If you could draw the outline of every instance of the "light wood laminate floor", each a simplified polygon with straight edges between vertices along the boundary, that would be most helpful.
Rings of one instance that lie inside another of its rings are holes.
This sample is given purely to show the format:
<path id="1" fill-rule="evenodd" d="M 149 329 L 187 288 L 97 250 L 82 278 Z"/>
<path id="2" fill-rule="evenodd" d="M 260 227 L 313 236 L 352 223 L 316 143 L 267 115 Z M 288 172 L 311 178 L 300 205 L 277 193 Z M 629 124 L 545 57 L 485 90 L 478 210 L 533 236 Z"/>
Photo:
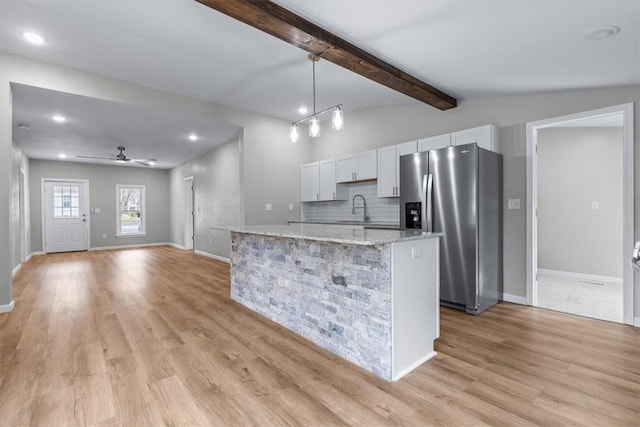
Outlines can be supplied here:
<path id="1" fill-rule="evenodd" d="M 14 280 L 15 311 L 0 315 L 0 426 L 25 425 L 62 426 L 73 425 L 128 426 L 170 425 L 277 426 L 386 425 L 547 425 L 640 426 L 640 329 L 502 302 L 478 317 L 443 308 L 441 335 L 435 348 L 440 354 L 398 382 L 389 384 L 229 300 L 229 270 L 227 264 L 168 247 L 128 250 L 58 254 L 34 257 L 19 271 Z"/>

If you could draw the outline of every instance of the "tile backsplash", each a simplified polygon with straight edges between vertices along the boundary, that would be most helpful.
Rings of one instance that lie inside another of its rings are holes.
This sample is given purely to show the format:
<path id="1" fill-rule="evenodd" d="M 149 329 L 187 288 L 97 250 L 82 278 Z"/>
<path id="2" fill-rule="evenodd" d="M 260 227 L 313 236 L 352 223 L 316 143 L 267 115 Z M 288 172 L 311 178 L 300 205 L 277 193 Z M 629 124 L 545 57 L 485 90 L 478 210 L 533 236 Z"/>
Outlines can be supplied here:
<path id="1" fill-rule="evenodd" d="M 305 221 L 346 221 L 363 220 L 362 200 L 360 198 L 356 199 L 356 206 L 361 208 L 356 208 L 356 215 L 352 214 L 352 200 L 355 195 L 360 194 L 366 199 L 367 209 L 367 213 L 371 222 L 399 223 L 399 202 L 398 198 L 381 198 L 377 197 L 377 182 L 364 182 L 366 183 L 349 184 L 345 184 L 348 190 L 348 200 L 342 201 L 307 202 L 301 204 L 301 218 Z"/>

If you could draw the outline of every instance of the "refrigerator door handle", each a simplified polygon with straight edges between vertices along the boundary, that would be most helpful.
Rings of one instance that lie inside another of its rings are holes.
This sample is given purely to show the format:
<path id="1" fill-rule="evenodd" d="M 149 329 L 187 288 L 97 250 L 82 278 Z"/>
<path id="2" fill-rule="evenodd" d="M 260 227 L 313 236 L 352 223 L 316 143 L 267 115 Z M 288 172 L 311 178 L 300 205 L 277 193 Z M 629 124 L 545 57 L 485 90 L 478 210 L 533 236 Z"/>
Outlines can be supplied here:
<path id="1" fill-rule="evenodd" d="M 432 174 L 428 174 L 423 176 L 422 206 L 422 210 L 423 230 L 427 232 L 433 232 L 433 224 L 432 205 L 433 179 Z"/>

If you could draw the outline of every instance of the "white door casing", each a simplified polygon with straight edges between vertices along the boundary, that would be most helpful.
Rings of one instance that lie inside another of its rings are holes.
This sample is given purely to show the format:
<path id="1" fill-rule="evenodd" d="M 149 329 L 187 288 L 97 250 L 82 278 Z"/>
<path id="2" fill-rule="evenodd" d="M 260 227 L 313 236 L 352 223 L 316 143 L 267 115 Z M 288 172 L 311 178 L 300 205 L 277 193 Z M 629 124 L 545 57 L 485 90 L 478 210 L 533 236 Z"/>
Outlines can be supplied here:
<path id="1" fill-rule="evenodd" d="M 184 216 L 184 245 L 185 249 L 190 250 L 194 249 L 194 176 L 184 178 L 185 209 Z"/>
<path id="2" fill-rule="evenodd" d="M 42 178 L 42 203 L 43 249 L 44 253 L 60 252 L 89 250 L 89 182 L 85 180 L 51 179 Z"/>
<path id="3" fill-rule="evenodd" d="M 633 104 L 629 103 L 610 107 L 527 123 L 526 132 L 527 167 L 526 171 L 527 183 L 527 195 L 526 276 L 527 304 L 537 306 L 537 286 L 536 275 L 538 266 L 537 255 L 537 221 L 536 217 L 537 201 L 537 161 L 536 157 L 537 135 L 537 130 L 559 124 L 589 118 L 619 114 L 623 114 L 623 252 L 623 324 L 634 325 L 634 277 L 630 261 L 634 244 L 634 206 L 633 125 Z"/>

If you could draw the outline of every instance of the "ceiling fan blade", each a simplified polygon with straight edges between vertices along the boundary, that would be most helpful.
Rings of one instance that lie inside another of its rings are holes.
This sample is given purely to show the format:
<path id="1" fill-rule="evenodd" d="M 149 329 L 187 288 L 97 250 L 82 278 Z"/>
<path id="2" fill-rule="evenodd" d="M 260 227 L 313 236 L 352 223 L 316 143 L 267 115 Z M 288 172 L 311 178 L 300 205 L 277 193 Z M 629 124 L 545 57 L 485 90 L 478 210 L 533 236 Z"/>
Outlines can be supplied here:
<path id="1" fill-rule="evenodd" d="M 157 160 L 153 159 L 131 159 L 132 163 L 133 162 L 147 166 L 153 166 Z"/>
<path id="2" fill-rule="evenodd" d="M 85 156 L 77 155 L 76 158 L 96 159 L 113 160 L 115 159 L 112 157 L 103 157 Z"/>

